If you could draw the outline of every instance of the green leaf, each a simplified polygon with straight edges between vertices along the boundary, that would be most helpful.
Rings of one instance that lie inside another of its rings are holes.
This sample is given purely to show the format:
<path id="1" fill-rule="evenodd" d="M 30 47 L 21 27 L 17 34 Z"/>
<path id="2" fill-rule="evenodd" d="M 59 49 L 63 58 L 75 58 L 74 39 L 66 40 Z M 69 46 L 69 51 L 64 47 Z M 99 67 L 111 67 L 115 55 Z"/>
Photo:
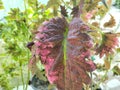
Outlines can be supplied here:
<path id="1" fill-rule="evenodd" d="M 2 58 L 6 56 L 6 53 L 2 53 L 1 55 L 0 53 L 0 58 Z"/>
<path id="2" fill-rule="evenodd" d="M 58 8 L 61 2 L 59 1 L 61 0 L 49 0 L 47 4 L 47 8 L 57 6 Z"/>
<path id="3" fill-rule="evenodd" d="M 59 1 L 61 0 L 49 0 L 47 4 L 47 8 L 52 8 L 53 10 L 54 17 L 55 16 L 57 16 L 57 11 L 59 7 L 61 2 Z"/>
<path id="4" fill-rule="evenodd" d="M 39 4 L 38 1 L 39 0 L 28 0 L 28 5 L 32 7 L 33 9 L 37 9 Z"/>
<path id="5" fill-rule="evenodd" d="M 4 9 L 3 2 L 0 0 L 0 9 Z"/>

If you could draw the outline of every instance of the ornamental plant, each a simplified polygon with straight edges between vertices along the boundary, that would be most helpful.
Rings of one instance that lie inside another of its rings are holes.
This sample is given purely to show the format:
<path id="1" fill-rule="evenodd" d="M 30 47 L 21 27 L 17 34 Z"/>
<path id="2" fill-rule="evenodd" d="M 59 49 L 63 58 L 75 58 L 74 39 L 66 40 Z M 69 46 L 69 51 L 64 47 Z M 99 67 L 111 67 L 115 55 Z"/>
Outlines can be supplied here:
<path id="1" fill-rule="evenodd" d="M 31 69 L 33 74 L 36 74 L 36 62 L 40 60 L 43 65 L 44 65 L 46 74 L 48 80 L 51 84 L 55 84 L 58 90 L 81 90 L 85 87 L 83 86 L 86 85 L 90 86 L 92 82 L 90 75 L 97 67 L 91 58 L 92 55 L 99 54 L 100 58 L 104 56 L 109 57 L 109 55 L 113 54 L 115 49 L 119 45 L 118 40 L 119 33 L 115 33 L 109 32 L 106 33 L 99 29 L 99 23 L 95 22 L 94 24 L 88 24 L 88 21 L 93 18 L 95 18 L 95 15 L 99 13 L 99 8 L 95 8 L 96 4 L 97 3 L 102 1 L 100 0 L 96 0 L 94 3 L 92 0 L 88 3 L 93 3 L 94 6 L 89 7 L 91 6 L 84 0 L 80 0 L 80 3 L 72 9 L 72 19 L 70 20 L 66 19 L 68 18 L 67 12 L 64 6 L 61 6 L 61 12 L 62 16 L 60 17 L 55 17 L 49 20 L 44 21 L 34 33 L 34 38 L 32 42 L 28 43 L 27 47 L 31 50 L 32 54 L 32 56 L 29 63 L 29 69 Z M 115 24 L 114 20 L 110 20 L 103 25 L 106 27 L 110 27 L 115 25 L 112 24 Z M 104 8 L 108 8 L 110 4 L 110 2 L 111 1 L 107 2 L 109 5 L 106 4 L 104 0 L 102 0 Z M 94 34 L 98 35 L 100 42 L 96 42 L 94 38 Z M 102 17 L 105 15 L 103 14 L 100 16 Z M 101 7 L 97 4 L 98 6 L 96 7 Z M 112 19 L 115 19 L 112 17 L 111 15 Z M 93 26 L 96 25 L 97 27 Z"/>
<path id="2" fill-rule="evenodd" d="M 119 26 L 114 30 L 108 30 L 117 24 L 111 12 L 110 15 L 110 20 L 108 20 L 104 23 L 102 23 L 104 28 L 101 28 L 101 20 L 105 15 L 108 11 L 111 5 L 112 0 L 79 0 L 66 0 L 68 1 L 62 0 L 49 0 L 47 5 L 42 4 L 39 0 L 24 0 L 24 9 L 22 12 L 20 8 L 12 8 L 8 14 L 4 17 L 0 19 L 0 37 L 4 42 L 4 48 L 6 52 L 0 54 L 0 68 L 3 68 L 0 74 L 0 81 L 1 79 L 0 86 L 5 90 L 10 90 L 13 88 L 22 84 L 24 90 L 27 90 L 27 88 L 29 77 L 29 70 L 27 70 L 26 65 L 28 64 L 28 60 L 30 59 L 29 64 L 29 68 L 34 76 L 35 77 L 37 76 L 41 80 L 48 81 L 52 84 L 55 84 L 58 90 L 83 90 L 81 89 L 89 90 L 90 87 L 92 90 L 96 90 L 100 83 L 108 79 L 107 75 L 109 71 L 113 71 L 114 75 L 120 75 L 120 68 L 116 65 L 111 70 L 111 65 L 115 56 L 120 54 L 119 42 L 117 29 Z M 93 56 L 101 57 L 100 58 L 104 59 L 104 64 L 102 65 L 97 64 L 92 60 L 97 59 Z M 105 71 L 105 75 L 101 76 L 95 74 L 94 70 L 101 72 L 101 71 Z M 21 77 L 21 80 L 13 83 L 17 76 Z M 2 1 L 0 0 L 0 9 L 4 8 Z M 27 45 L 30 50 L 26 49 L 26 43 L 29 42 Z M 92 75 L 96 75 L 96 78 L 92 79 Z M 27 78 L 25 77 L 25 73 L 28 73 Z M 60 11 L 59 6 L 61 9 Z M 96 21 L 94 20 L 99 19 Z M 30 58 L 31 55 L 31 60 Z"/>

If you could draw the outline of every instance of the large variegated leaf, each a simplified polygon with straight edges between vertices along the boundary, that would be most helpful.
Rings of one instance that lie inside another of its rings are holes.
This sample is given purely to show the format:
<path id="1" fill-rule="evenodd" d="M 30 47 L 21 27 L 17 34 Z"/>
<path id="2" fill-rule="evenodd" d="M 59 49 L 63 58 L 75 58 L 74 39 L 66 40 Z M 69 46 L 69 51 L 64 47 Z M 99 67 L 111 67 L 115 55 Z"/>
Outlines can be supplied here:
<path id="1" fill-rule="evenodd" d="M 38 30 L 38 32 L 35 37 L 36 41 L 34 41 L 35 45 L 32 47 L 34 50 L 34 59 L 30 59 L 33 61 L 31 62 L 35 61 L 35 57 L 39 56 L 40 59 L 42 63 L 43 64 L 45 65 L 46 75 L 50 83 L 55 84 L 57 85 L 58 90 L 82 90 L 83 86 L 83 82 L 85 84 L 90 84 L 91 80 L 88 74 L 88 72 L 92 72 L 95 68 L 95 67 L 94 63 L 90 60 L 90 50 L 92 46 L 92 41 L 91 37 L 86 33 L 90 31 L 90 28 L 80 19 L 75 17 L 71 22 L 69 25 L 69 29 L 67 39 L 67 46 L 66 58 L 67 56 L 66 64 L 63 63 L 64 59 L 64 56 L 62 43 L 64 39 L 64 33 L 67 27 L 67 23 L 64 18 L 54 18 L 50 20 L 43 23 L 43 27 L 42 25 Z M 35 71 L 34 68 L 33 70 Z"/>
<path id="2" fill-rule="evenodd" d="M 34 52 L 35 57 L 39 57 L 42 64 L 44 64 L 47 78 L 51 84 L 55 84 L 56 85 L 58 90 L 82 90 L 83 86 L 83 84 L 89 84 L 91 83 L 91 79 L 88 74 L 88 73 L 93 71 L 95 69 L 95 65 L 94 64 L 90 59 L 91 54 L 90 49 L 91 49 L 93 45 L 93 41 L 87 32 L 91 31 L 90 30 L 89 26 L 86 25 L 79 17 L 81 13 L 81 9 L 80 9 L 74 17 L 72 21 L 71 21 L 69 25 L 68 24 L 65 19 L 64 17 L 60 18 L 59 17 L 51 19 L 48 21 L 46 21 L 39 27 L 37 32 L 35 36 L 34 43 L 35 43 L 34 46 L 31 47 L 34 48 Z M 67 29 L 69 29 L 68 31 L 67 38 L 64 37 L 65 34 L 64 34 Z M 64 45 L 63 41 L 66 41 L 66 46 Z M 64 52 L 62 47 L 66 47 L 65 50 Z M 63 57 L 66 57 L 66 60 L 64 60 L 65 58 Z"/>

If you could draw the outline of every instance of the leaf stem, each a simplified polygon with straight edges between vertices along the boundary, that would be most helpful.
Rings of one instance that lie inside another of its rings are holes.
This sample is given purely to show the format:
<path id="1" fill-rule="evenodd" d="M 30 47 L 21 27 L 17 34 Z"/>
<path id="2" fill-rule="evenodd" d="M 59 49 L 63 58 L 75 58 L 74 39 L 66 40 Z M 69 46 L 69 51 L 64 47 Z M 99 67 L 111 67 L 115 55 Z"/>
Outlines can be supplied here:
<path id="1" fill-rule="evenodd" d="M 28 18 L 28 15 L 26 3 L 26 0 L 24 0 L 24 4 L 25 12 L 26 23 L 28 23 L 28 19 L 27 21 Z"/>
<path id="2" fill-rule="evenodd" d="M 20 67 L 21 74 L 21 78 L 23 86 L 23 90 L 24 90 L 25 86 L 23 74 L 23 70 L 21 65 Z"/>
<path id="3" fill-rule="evenodd" d="M 79 7 L 79 15 L 81 15 L 83 11 L 84 1 L 85 0 L 80 0 Z"/>
<path id="4" fill-rule="evenodd" d="M 66 32 L 64 34 L 63 47 L 64 61 L 63 59 L 64 69 L 64 78 L 66 78 L 66 66 L 67 54 L 66 55 L 67 51 L 67 40 L 66 40 L 68 32 L 68 28 L 66 28 Z M 65 79 L 65 83 L 66 85 L 66 81 Z"/>
<path id="5" fill-rule="evenodd" d="M 28 86 L 28 84 L 30 77 L 30 72 L 28 68 L 27 71 L 27 75 L 28 73 L 27 77 L 27 81 L 26 85 L 25 90 L 27 90 Z M 27 55 L 28 59 L 29 61 L 29 50 Z"/>
<path id="6" fill-rule="evenodd" d="M 101 79 L 96 86 L 95 88 L 94 86 L 94 90 L 96 90 L 98 88 L 102 81 L 104 81 L 107 75 L 108 71 L 109 70 L 107 70 L 104 75 L 103 75 Z"/>

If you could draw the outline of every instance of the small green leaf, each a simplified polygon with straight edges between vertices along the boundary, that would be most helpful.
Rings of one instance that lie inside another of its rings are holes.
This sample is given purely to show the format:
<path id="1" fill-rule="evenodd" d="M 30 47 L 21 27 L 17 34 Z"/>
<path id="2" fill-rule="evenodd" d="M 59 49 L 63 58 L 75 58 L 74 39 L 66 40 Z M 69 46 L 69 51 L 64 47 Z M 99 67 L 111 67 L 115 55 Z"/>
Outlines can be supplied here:
<path id="1" fill-rule="evenodd" d="M 114 66 L 112 70 L 113 71 L 115 75 L 120 75 L 120 68 L 118 66 Z"/>

